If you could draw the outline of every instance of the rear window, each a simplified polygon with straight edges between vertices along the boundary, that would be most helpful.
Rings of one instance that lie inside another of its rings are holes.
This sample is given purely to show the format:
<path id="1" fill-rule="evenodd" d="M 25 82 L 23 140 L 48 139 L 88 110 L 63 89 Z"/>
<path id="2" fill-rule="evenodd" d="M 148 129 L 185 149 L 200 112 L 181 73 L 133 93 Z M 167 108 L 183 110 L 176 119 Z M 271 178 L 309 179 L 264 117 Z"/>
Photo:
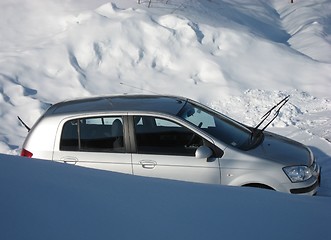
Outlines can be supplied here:
<path id="1" fill-rule="evenodd" d="M 97 117 L 76 119 L 67 121 L 63 126 L 60 143 L 60 151 L 89 151 L 112 152 L 124 152 L 124 136 L 123 121 L 122 117 L 116 117 L 112 116 L 110 117 Z"/>

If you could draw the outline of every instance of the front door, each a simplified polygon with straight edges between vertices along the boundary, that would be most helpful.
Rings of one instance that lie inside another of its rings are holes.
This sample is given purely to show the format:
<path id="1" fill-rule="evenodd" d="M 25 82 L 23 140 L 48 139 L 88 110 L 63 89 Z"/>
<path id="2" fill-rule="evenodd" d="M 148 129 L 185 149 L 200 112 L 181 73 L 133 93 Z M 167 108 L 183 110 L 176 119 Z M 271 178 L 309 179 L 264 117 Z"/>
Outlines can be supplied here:
<path id="1" fill-rule="evenodd" d="M 198 147 L 210 143 L 189 129 L 171 120 L 163 118 L 147 116 L 134 116 L 135 127 L 136 153 L 132 153 L 133 174 L 143 176 L 171 179 L 194 182 L 220 184 L 220 174 L 218 158 L 199 159 L 195 156 L 195 152 Z"/>

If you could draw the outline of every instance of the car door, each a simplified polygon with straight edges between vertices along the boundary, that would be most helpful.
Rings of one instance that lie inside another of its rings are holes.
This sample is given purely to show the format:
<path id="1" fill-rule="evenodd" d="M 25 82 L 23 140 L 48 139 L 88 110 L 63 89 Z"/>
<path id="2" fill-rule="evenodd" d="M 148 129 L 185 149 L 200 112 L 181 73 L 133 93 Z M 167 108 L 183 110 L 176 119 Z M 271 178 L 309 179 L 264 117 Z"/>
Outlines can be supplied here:
<path id="1" fill-rule="evenodd" d="M 56 144 L 53 156 L 53 160 L 85 167 L 132 174 L 131 155 L 130 153 L 126 153 L 127 145 L 125 136 L 127 131 L 125 125 L 125 118 L 121 116 L 94 116 L 96 117 L 91 117 L 67 120 L 63 125 Z"/>
<path id="2" fill-rule="evenodd" d="M 220 184 L 220 178 L 219 159 L 214 157 L 206 158 L 199 158 L 195 157 L 195 152 L 200 146 L 209 144 L 211 143 L 189 129 L 171 120 L 159 117 L 145 116 L 133 116 L 134 124 L 136 152 L 132 153 L 133 174 L 143 176 L 171 179 L 194 182 Z"/>

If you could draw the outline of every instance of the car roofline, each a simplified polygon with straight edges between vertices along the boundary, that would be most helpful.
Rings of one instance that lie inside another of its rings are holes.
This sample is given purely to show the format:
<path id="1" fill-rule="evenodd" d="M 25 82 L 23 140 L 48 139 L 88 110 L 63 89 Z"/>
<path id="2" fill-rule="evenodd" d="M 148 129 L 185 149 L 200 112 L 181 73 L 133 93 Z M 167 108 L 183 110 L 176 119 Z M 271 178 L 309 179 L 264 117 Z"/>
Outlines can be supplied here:
<path id="1" fill-rule="evenodd" d="M 65 100 L 57 103 L 53 105 L 46 111 L 45 116 L 56 115 L 76 114 L 95 113 L 118 111 L 126 112 L 129 111 L 142 111 L 161 112 L 170 114 L 175 115 L 189 99 L 180 96 L 170 95 L 134 94 L 129 94 L 125 95 L 111 95 L 95 96 L 72 99 Z M 174 104 L 173 100 L 177 101 L 178 105 Z M 161 104 L 159 108 L 157 104 Z"/>

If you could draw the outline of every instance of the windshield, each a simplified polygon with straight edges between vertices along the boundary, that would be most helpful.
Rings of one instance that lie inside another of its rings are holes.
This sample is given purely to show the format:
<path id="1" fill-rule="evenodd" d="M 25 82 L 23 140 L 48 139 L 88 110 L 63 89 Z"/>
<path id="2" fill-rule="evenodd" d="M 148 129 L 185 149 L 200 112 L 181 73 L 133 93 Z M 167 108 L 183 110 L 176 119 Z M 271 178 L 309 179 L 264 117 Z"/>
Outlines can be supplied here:
<path id="1" fill-rule="evenodd" d="M 214 137 L 227 144 L 239 149 L 244 150 L 252 149 L 258 140 L 252 138 L 254 135 L 250 129 L 227 117 L 213 110 L 203 106 L 189 102 L 188 101 L 177 115 L 183 119 L 197 126 Z"/>

